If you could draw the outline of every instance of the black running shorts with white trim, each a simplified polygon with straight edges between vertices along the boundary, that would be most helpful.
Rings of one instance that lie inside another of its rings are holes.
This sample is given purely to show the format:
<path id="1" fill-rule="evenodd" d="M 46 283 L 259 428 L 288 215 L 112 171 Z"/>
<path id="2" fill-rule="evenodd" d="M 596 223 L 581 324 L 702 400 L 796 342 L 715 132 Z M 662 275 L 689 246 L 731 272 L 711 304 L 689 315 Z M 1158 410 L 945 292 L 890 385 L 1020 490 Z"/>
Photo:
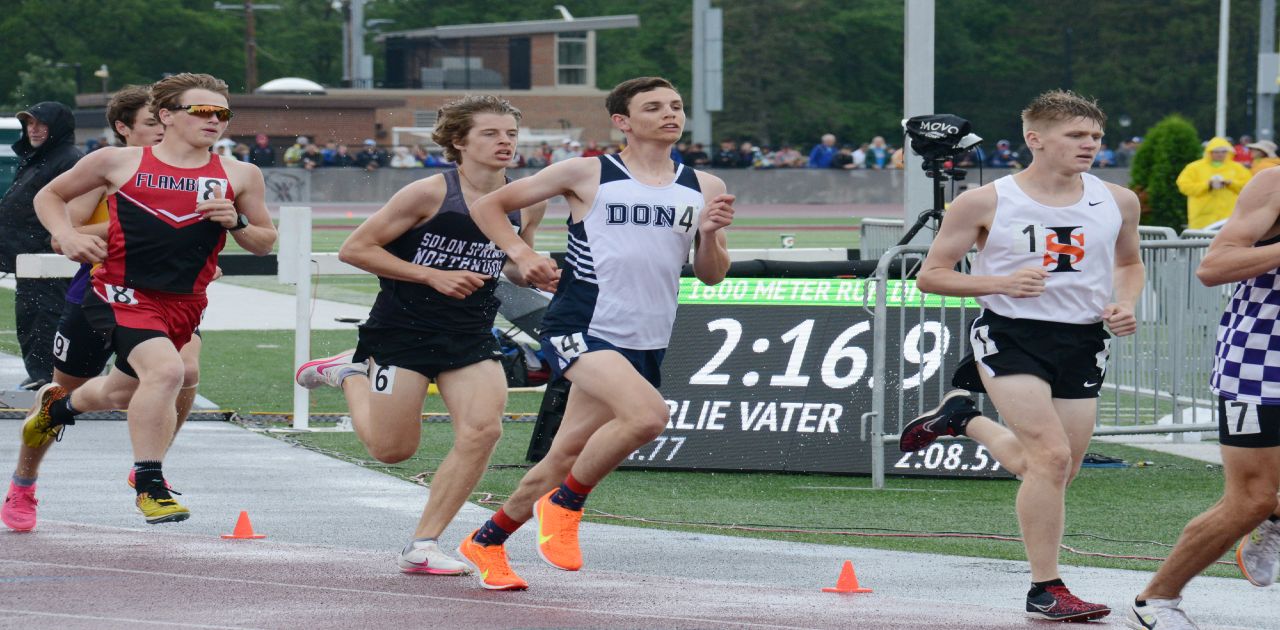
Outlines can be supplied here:
<path id="1" fill-rule="evenodd" d="M 1004 376 L 1016 374 L 1030 374 L 1050 383 L 1052 397 L 1063 399 L 1085 399 L 1098 397 L 1105 374 L 1111 336 L 1106 331 L 1103 324 L 1072 324 L 1040 320 L 1008 318 L 986 309 L 972 324 L 970 332 L 971 352 L 960 363 L 953 377 L 954 386 L 978 392 L 986 392 L 978 374 L 979 369 L 985 370 L 988 376 Z"/>
<path id="2" fill-rule="evenodd" d="M 1262 405 L 1247 403 L 1220 397 L 1218 403 L 1219 440 L 1221 445 L 1245 448 L 1268 448 L 1280 446 L 1280 406 Z"/>
<path id="3" fill-rule="evenodd" d="M 67 302 L 64 306 L 55 335 L 53 349 L 54 367 L 64 374 L 79 378 L 89 378 L 102 374 L 113 352 L 109 336 L 93 328 L 85 317 L 81 303 Z"/>
<path id="4" fill-rule="evenodd" d="M 373 359 L 378 366 L 392 366 L 417 372 L 430 379 L 436 379 L 441 373 L 458 369 L 487 360 L 498 360 L 503 356 L 496 338 L 490 333 L 475 334 L 439 333 L 397 328 L 371 327 L 366 325 L 359 328 L 359 338 L 353 362 L 362 362 L 369 358 Z"/>

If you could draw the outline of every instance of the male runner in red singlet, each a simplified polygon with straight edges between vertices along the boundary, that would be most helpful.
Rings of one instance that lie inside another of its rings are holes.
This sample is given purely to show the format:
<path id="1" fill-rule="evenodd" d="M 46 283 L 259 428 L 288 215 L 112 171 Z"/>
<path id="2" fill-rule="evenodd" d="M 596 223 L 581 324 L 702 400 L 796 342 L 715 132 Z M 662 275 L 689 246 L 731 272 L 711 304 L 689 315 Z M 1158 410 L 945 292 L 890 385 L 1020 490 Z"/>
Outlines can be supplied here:
<path id="1" fill-rule="evenodd" d="M 265 206 L 265 187 L 260 171 L 252 165 L 213 155 L 208 151 L 224 132 L 231 117 L 226 83 L 209 75 L 184 73 L 166 78 L 151 86 L 151 110 L 167 129 L 162 143 L 153 147 L 101 149 L 51 183 L 36 196 L 36 211 L 45 227 L 58 239 L 67 257 L 83 262 L 102 262 L 85 296 L 84 312 L 92 325 L 109 333 L 117 355 L 115 371 L 93 379 L 70 395 L 56 384 L 42 389 L 23 428 L 24 443 L 35 448 L 55 438 L 79 413 L 127 406 L 135 463 L 137 506 L 149 524 L 185 520 L 190 512 L 171 497 L 160 467 L 176 425 L 175 405 L 183 380 L 183 364 L 178 351 L 188 342 L 208 303 L 204 289 L 215 273 L 217 258 L 229 231 L 241 247 L 260 256 L 270 252 L 277 236 Z M 66 202 L 101 186 L 108 186 L 110 219 L 107 241 L 76 232 L 68 216 Z"/>
<path id="2" fill-rule="evenodd" d="M 72 279 L 53 345 L 54 382 L 71 391 L 102 372 L 113 353 L 109 339 L 89 325 L 83 314 L 81 302 L 93 267 L 85 263 Z M 147 108 L 150 93 L 149 86 L 126 86 L 114 94 L 108 103 L 107 121 L 119 141 L 128 146 L 153 146 L 163 138 L 164 128 Z M 40 464 L 52 443 L 36 448 L 20 444 L 17 464 L 0 515 L 0 519 L 14 531 L 30 531 L 36 524 L 35 488 Z M 109 213 L 105 186 L 68 203 L 68 208 L 72 221 L 80 231 L 106 238 Z M 197 374 L 199 343 L 194 341 L 181 351 L 188 364 L 188 376 L 193 363 Z M 190 407 L 189 403 L 184 409 L 180 397 L 178 415 L 180 424 Z M 191 391 L 188 401 L 194 398 L 194 386 L 189 391 L 184 387 L 184 393 Z M 60 246 L 54 238 L 54 249 L 60 253 Z"/>

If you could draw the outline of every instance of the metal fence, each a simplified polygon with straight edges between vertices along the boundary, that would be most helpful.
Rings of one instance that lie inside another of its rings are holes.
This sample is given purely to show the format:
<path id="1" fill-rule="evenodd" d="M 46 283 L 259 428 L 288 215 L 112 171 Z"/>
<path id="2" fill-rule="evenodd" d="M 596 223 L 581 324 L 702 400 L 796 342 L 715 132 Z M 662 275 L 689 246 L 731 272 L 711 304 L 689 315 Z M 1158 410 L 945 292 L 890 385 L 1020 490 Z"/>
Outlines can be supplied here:
<path id="1" fill-rule="evenodd" d="M 1184 240 L 1165 227 L 1145 231 L 1140 247 L 1147 279 L 1135 313 L 1140 323 L 1136 334 L 1113 339 L 1106 383 L 1100 398 L 1096 434 L 1172 433 L 1177 440 L 1181 432 L 1216 430 L 1208 386 L 1216 328 L 1232 286 L 1205 288 L 1194 274 L 1210 242 L 1206 239 Z M 903 424 L 934 404 L 950 387 L 950 377 L 967 348 L 968 327 L 981 310 L 958 298 L 927 306 L 922 301 L 913 320 L 937 322 L 938 336 L 927 339 L 921 334 L 908 339 L 902 317 L 894 318 L 886 305 L 887 280 L 899 264 L 916 268 L 928 252 L 928 245 L 891 246 L 882 257 L 872 279 L 876 292 L 872 368 L 876 383 L 895 372 L 902 374 L 925 362 L 939 375 L 917 388 L 874 392 L 869 416 L 873 443 L 872 474 L 874 487 L 883 487 L 885 468 L 884 444 L 895 442 Z M 981 395 L 978 402 L 985 415 L 998 419 L 994 409 Z"/>
<path id="2" fill-rule="evenodd" d="M 900 240 L 904 232 L 904 219 L 864 218 L 860 224 L 861 235 L 860 242 L 860 252 L 862 260 L 877 260 Z"/>

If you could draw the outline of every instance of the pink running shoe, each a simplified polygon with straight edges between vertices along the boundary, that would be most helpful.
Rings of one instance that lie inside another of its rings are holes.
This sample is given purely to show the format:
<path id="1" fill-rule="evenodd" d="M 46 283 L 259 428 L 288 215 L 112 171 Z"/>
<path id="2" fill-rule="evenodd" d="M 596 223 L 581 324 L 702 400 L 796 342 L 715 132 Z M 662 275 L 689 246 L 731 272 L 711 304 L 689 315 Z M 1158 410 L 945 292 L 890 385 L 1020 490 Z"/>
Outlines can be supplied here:
<path id="1" fill-rule="evenodd" d="M 0 512 L 0 519 L 11 529 L 18 532 L 29 532 L 36 526 L 37 518 L 36 508 L 38 501 L 35 496 L 36 485 L 21 488 L 11 481 L 9 489 Z"/>
<path id="2" fill-rule="evenodd" d="M 341 388 L 339 377 L 343 367 L 349 366 L 363 373 L 368 367 L 363 363 L 352 363 L 351 359 L 356 350 L 351 349 L 330 357 L 317 359 L 304 363 L 298 370 L 295 377 L 297 383 L 307 389 L 315 389 L 323 385 Z"/>

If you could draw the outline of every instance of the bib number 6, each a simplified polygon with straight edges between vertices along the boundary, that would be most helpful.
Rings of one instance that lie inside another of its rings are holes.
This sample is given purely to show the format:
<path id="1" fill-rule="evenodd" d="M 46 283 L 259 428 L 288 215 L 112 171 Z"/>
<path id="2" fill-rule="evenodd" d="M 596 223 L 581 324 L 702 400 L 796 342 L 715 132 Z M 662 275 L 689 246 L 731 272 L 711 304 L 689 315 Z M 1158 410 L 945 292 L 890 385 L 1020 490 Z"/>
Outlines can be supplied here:
<path id="1" fill-rule="evenodd" d="M 395 366 L 378 365 L 371 376 L 370 381 L 371 391 L 375 393 L 384 394 L 391 394 L 393 389 L 396 370 Z"/>

